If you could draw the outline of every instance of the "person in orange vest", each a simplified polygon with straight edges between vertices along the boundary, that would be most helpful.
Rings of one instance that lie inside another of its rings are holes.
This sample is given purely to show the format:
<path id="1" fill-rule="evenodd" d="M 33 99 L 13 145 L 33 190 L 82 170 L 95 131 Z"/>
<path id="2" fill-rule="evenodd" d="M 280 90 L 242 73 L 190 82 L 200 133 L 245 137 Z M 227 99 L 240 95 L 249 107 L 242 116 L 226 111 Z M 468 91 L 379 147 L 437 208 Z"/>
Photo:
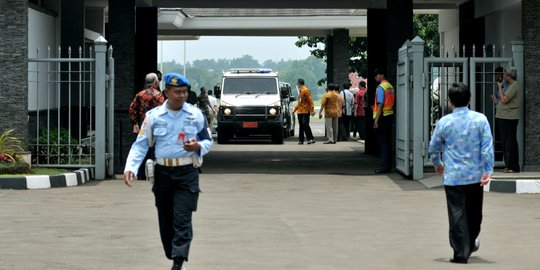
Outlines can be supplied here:
<path id="1" fill-rule="evenodd" d="M 375 69 L 374 73 L 375 75 L 375 79 L 379 84 L 376 90 L 375 100 L 373 108 L 373 114 L 374 124 L 373 128 L 377 130 L 379 148 L 381 163 L 378 169 L 374 170 L 376 174 L 382 174 L 391 172 L 391 157 L 392 153 L 391 148 L 392 126 L 394 113 L 395 91 L 392 85 L 386 80 L 384 71 L 380 69 Z"/>

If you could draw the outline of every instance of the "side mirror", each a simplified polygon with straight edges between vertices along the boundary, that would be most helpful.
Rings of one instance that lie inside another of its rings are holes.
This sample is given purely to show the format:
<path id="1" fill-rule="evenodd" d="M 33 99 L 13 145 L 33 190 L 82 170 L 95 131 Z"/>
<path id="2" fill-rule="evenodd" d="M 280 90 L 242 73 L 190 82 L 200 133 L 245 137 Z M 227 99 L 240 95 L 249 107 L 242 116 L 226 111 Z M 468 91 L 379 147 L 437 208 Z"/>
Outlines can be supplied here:
<path id="1" fill-rule="evenodd" d="M 290 88 L 286 86 L 282 86 L 280 89 L 280 95 L 282 99 L 287 98 L 290 96 Z"/>
<path id="2" fill-rule="evenodd" d="M 221 96 L 221 91 L 220 86 L 216 85 L 215 87 L 214 85 L 214 93 L 215 97 L 219 99 Z"/>

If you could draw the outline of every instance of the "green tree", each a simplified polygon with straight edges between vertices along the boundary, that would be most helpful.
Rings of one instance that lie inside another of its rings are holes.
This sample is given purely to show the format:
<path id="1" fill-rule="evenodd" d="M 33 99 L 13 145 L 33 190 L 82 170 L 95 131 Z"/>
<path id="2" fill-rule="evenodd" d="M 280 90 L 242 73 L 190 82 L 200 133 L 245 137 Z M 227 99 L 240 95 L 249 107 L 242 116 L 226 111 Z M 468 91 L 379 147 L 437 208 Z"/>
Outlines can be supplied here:
<path id="1" fill-rule="evenodd" d="M 438 14 L 417 14 L 413 16 L 413 35 L 418 36 L 424 40 L 426 49 L 425 50 L 427 54 L 432 55 L 438 56 L 440 51 L 440 46 L 438 26 Z"/>
<path id="2" fill-rule="evenodd" d="M 350 37 L 349 42 L 349 53 L 350 57 L 349 62 L 349 68 L 351 72 L 357 71 L 360 74 L 367 74 L 367 38 L 363 37 Z M 299 40 L 294 43 L 298 47 L 309 46 L 307 47 L 311 48 L 310 53 L 317 58 L 324 59 L 325 63 L 327 60 L 327 53 L 324 47 L 326 47 L 327 37 L 299 37 Z M 327 80 L 324 78 L 318 81 L 319 85 L 323 84 Z"/>
<path id="3" fill-rule="evenodd" d="M 438 15 L 434 14 L 417 14 L 413 16 L 413 36 L 420 36 L 425 42 L 426 50 L 435 55 L 439 55 L 439 48 Z M 365 37 L 351 37 L 349 41 L 349 49 L 350 57 L 349 66 L 351 71 L 356 71 L 361 75 L 365 77 L 367 76 L 367 51 L 368 39 Z M 310 49 L 311 47 L 310 54 L 317 58 L 322 59 L 326 62 L 327 58 L 327 54 L 325 48 L 327 40 L 326 37 L 314 37 L 302 36 L 294 43 L 298 47 L 308 46 Z M 319 80 L 320 84 L 324 83 L 326 79 Z"/>

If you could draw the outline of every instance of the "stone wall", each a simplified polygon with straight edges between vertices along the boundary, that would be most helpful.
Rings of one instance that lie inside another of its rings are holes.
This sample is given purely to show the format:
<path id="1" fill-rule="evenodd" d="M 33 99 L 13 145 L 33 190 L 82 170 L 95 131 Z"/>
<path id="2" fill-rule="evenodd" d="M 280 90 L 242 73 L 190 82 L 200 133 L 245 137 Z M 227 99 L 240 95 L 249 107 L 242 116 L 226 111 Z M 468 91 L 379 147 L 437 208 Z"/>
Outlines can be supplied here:
<path id="1" fill-rule="evenodd" d="M 28 44 L 28 0 L 14 0 L 12 1 L 0 1 L 0 35 L 0 77 L 0 133 L 7 129 L 15 129 L 15 136 L 21 140 L 23 144 L 23 148 L 27 149 L 28 129 Z"/>
<path id="2" fill-rule="evenodd" d="M 332 43 L 333 41 L 333 53 L 332 55 L 333 59 L 332 64 L 333 82 L 339 85 L 340 88 L 342 88 L 343 84 L 349 82 L 348 76 L 349 72 L 349 64 L 350 54 L 349 50 L 350 44 L 349 39 L 349 33 L 348 29 L 334 29 Z"/>
<path id="3" fill-rule="evenodd" d="M 109 45 L 113 47 L 113 56 L 115 59 L 115 128 L 114 138 L 115 142 L 114 161 L 115 173 L 119 173 L 123 172 L 125 161 L 132 143 L 136 137 L 131 131 L 131 126 L 129 122 L 128 108 L 136 92 L 139 87 L 135 87 L 135 0 L 126 0 L 124 1 L 109 1 L 109 17 L 108 30 L 106 36 Z"/>
<path id="4" fill-rule="evenodd" d="M 536 0 L 522 0 L 522 24 L 525 52 L 524 58 L 525 80 L 524 84 L 525 99 L 525 170 L 540 170 L 540 93 L 539 89 L 540 83 L 540 35 L 538 34 L 540 30 L 540 2 Z"/>

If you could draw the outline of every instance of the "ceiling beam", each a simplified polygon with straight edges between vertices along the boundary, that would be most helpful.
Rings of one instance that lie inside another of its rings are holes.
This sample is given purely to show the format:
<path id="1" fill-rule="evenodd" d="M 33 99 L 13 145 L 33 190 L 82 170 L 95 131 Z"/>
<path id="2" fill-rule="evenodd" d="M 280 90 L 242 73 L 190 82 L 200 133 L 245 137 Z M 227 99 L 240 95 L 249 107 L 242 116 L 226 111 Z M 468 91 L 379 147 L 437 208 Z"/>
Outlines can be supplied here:
<path id="1" fill-rule="evenodd" d="M 236 29 L 231 29 L 227 30 L 223 29 L 220 30 L 212 29 L 186 30 L 176 29 L 160 29 L 158 32 L 158 36 L 160 40 L 181 40 L 185 39 L 179 37 L 202 36 L 279 36 L 314 36 L 325 37 L 332 34 L 332 29 L 313 29 L 309 30 L 301 29 L 285 29 L 281 30 L 271 29 L 266 30 L 256 29 L 244 29 L 240 30 Z M 367 28 L 358 28 L 356 29 L 349 29 L 349 35 L 352 37 L 367 37 Z"/>
<path id="2" fill-rule="evenodd" d="M 329 9 L 333 8 L 340 9 L 357 9 L 380 8 L 386 8 L 386 0 L 315 0 L 276 0 L 264 1 L 242 0 L 169 0 L 153 0 L 153 7 L 166 8 L 294 8 L 317 9 Z"/>

